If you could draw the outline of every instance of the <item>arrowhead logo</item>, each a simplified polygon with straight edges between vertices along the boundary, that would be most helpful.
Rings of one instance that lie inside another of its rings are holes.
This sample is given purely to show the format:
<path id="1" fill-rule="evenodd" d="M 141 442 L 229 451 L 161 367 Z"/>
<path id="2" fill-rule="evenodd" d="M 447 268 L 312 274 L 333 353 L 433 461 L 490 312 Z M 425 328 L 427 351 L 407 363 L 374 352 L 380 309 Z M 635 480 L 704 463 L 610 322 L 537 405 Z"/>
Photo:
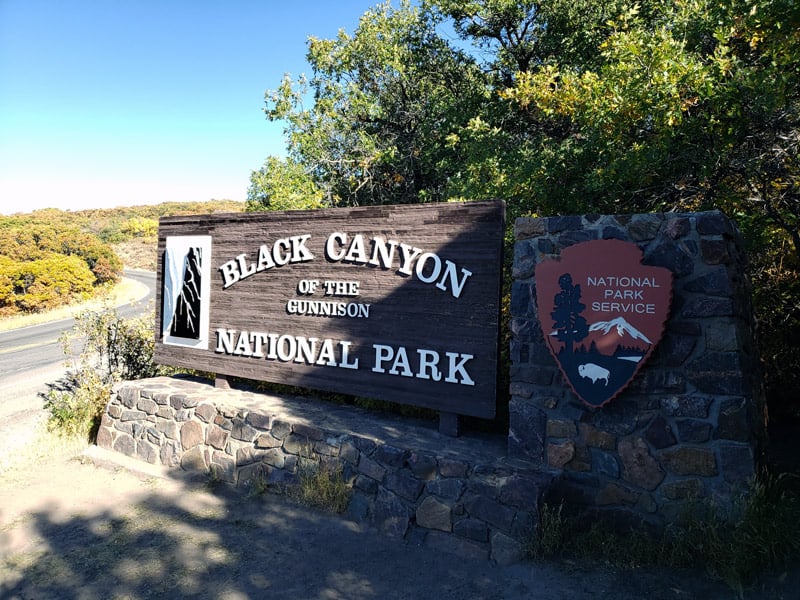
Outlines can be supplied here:
<path id="1" fill-rule="evenodd" d="M 538 314 L 546 342 L 562 373 L 577 396 L 589 407 L 602 407 L 625 389 L 651 354 L 662 336 L 669 313 L 672 294 L 672 273 L 669 269 L 642 265 L 642 251 L 634 244 L 617 240 L 597 240 L 574 245 L 563 250 L 560 258 L 540 262 L 535 271 Z"/>

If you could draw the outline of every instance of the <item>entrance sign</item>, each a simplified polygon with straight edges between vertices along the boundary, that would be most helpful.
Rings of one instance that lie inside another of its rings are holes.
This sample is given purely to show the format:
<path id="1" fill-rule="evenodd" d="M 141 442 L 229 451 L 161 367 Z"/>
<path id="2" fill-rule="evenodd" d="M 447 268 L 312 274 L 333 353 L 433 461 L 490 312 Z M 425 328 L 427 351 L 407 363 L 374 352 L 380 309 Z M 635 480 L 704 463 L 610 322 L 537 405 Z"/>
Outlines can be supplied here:
<path id="1" fill-rule="evenodd" d="M 156 360 L 165 364 L 221 374 L 368 397 L 435 409 L 444 413 L 492 418 L 495 413 L 500 290 L 505 208 L 502 202 L 463 203 L 170 217 L 160 219 Z"/>
<path id="2" fill-rule="evenodd" d="M 642 253 L 636 244 L 615 240 L 597 240 L 576 244 L 563 250 L 560 258 L 540 262 L 535 271 L 538 314 L 546 342 L 562 373 L 577 396 L 589 406 L 600 407 L 616 397 L 632 380 L 651 354 L 662 336 L 669 313 L 672 294 L 672 272 L 665 268 L 641 265 Z"/>

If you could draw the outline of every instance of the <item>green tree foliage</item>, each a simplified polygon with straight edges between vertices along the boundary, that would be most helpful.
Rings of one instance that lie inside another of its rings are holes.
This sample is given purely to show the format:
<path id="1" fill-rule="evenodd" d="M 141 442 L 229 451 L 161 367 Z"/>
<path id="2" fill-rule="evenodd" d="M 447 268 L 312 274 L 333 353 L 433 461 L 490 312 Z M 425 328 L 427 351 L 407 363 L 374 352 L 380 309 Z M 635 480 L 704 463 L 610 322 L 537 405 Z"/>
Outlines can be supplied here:
<path id="1" fill-rule="evenodd" d="M 153 258 L 148 263 L 155 264 L 155 250 L 159 216 L 227 212 L 242 212 L 245 203 L 226 200 L 213 200 L 208 202 L 176 203 L 78 211 L 47 209 L 0 218 L 0 316 L 9 316 L 22 312 L 39 312 L 76 301 L 84 300 L 103 291 L 106 286 L 118 281 L 124 264 L 110 244 L 133 240 L 149 244 Z"/>
<path id="2" fill-rule="evenodd" d="M 100 240 L 94 234 L 83 231 L 77 227 L 60 223 L 56 220 L 44 220 L 34 217 L 23 218 L 17 217 L 0 221 L 0 254 L 18 261 L 35 261 L 54 254 L 77 257 L 84 261 L 89 269 L 94 273 L 97 284 L 116 281 L 122 269 L 122 264 L 111 248 Z"/>
<path id="3" fill-rule="evenodd" d="M 0 219 L 0 285 L 0 314 L 12 314 L 19 312 L 39 312 L 72 302 L 89 298 L 96 287 L 117 281 L 122 271 L 122 264 L 111 248 L 101 241 L 93 234 L 51 218 L 48 213 L 47 218 L 26 216 L 18 216 Z"/>
<path id="4" fill-rule="evenodd" d="M 134 238 L 152 238 L 158 235 L 158 222 L 156 219 L 144 217 L 134 217 L 124 221 L 121 231 L 124 236 Z"/>
<path id="5" fill-rule="evenodd" d="M 307 172 L 303 165 L 291 159 L 285 160 L 269 156 L 262 168 L 251 173 L 246 206 L 247 211 L 312 209 L 323 207 L 324 193 Z"/>
<path id="6" fill-rule="evenodd" d="M 736 218 L 750 245 L 756 311 L 767 368 L 767 386 L 775 406 L 800 410 L 791 392 L 798 384 L 800 317 L 797 300 L 800 289 L 800 202 L 798 144 L 800 137 L 800 7 L 789 1 L 716 3 L 700 0 L 672 2 L 645 2 L 618 12 L 599 29 L 606 29 L 596 48 L 561 56 L 543 52 L 538 67 L 515 74 L 514 83 L 499 92 L 522 110 L 530 124 L 544 124 L 535 142 L 543 147 L 539 172 L 548 174 L 531 183 L 532 208 L 548 213 L 563 211 L 620 212 L 701 208 L 720 208 Z M 546 33 L 568 41 L 581 32 L 549 28 Z"/>
<path id="7" fill-rule="evenodd" d="M 766 364 L 772 394 L 800 385 L 800 185 L 800 8 L 794 0 L 674 0 L 609 1 L 583 0 L 423 0 L 421 6 L 381 4 L 365 14 L 352 36 L 342 31 L 334 40 L 310 39 L 307 56 L 314 72 L 310 81 L 285 79 L 267 98 L 266 117 L 285 122 L 292 164 L 322 190 L 326 205 L 343 205 L 504 198 L 511 218 L 526 214 L 615 213 L 720 208 L 737 220 L 750 246 L 757 318 L 766 357 L 782 357 L 777 366 Z"/>
<path id="8" fill-rule="evenodd" d="M 468 123 L 470 117 L 478 113 L 486 97 L 481 72 L 467 56 L 436 34 L 437 15 L 415 7 L 403 0 L 395 10 L 387 1 L 364 14 L 353 36 L 341 31 L 335 40 L 309 39 L 307 58 L 315 73 L 311 80 L 285 78 L 279 87 L 267 95 L 266 116 L 272 120 L 284 120 L 292 164 L 299 163 L 322 191 L 328 205 L 351 205 L 439 201 L 447 198 L 448 178 L 457 174 L 456 150 L 446 142 L 449 134 Z M 305 106 L 313 92 L 313 106 Z"/>
<path id="9" fill-rule="evenodd" d="M 797 19 L 776 8 L 780 3 L 731 2 L 723 4 L 693 0 L 674 2 L 651 2 L 629 8 L 607 22 L 608 33 L 591 56 L 579 56 L 578 62 L 547 56 L 538 68 L 518 73 L 514 84 L 501 93 L 526 112 L 530 121 L 551 124 L 542 140 L 551 151 L 542 168 L 555 176 L 543 184 L 540 193 L 550 211 L 562 205 L 603 210 L 661 210 L 687 206 L 720 206 L 730 211 L 761 212 L 778 225 L 783 222 L 796 230 L 794 219 L 779 209 L 782 204 L 796 215 L 796 207 L 787 206 L 791 177 L 785 177 L 795 167 L 797 118 L 797 72 L 763 40 L 765 21 L 770 20 L 769 32 L 783 52 L 797 52 Z M 764 182 L 765 177 L 774 182 L 776 177 L 783 182 L 776 191 Z M 548 30 L 547 35 L 571 36 L 569 32 Z"/>

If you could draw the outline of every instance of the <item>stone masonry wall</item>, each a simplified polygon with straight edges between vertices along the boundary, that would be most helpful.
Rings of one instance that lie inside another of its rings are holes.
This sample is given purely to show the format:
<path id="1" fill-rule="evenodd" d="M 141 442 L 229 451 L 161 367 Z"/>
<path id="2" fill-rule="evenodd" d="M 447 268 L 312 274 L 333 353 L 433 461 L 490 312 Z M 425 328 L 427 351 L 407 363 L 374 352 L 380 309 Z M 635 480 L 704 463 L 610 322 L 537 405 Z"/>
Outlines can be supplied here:
<path id="1" fill-rule="evenodd" d="M 386 418 L 354 408 L 317 403 L 307 398 L 283 398 L 260 393 L 218 389 L 208 383 L 179 378 L 163 377 L 124 383 L 116 389 L 108 405 L 97 436 L 97 445 L 152 464 L 174 467 L 243 488 L 265 484 L 268 489 L 297 483 L 299 465 L 304 461 L 341 465 L 352 495 L 344 517 L 373 526 L 385 533 L 447 552 L 505 563 L 515 562 L 523 557 L 525 544 L 538 526 L 538 502 L 549 478 L 529 469 L 529 465 L 513 466 L 505 459 L 505 440 L 499 435 L 494 439 L 441 436 L 433 424 L 421 425 L 409 419 Z"/>
<path id="2" fill-rule="evenodd" d="M 558 217 L 516 220 L 511 308 L 511 383 L 509 456 L 524 459 L 555 478 L 550 497 L 589 512 L 604 511 L 615 516 L 663 525 L 690 499 L 711 499 L 724 508 L 748 483 L 757 471 L 763 409 L 751 325 L 751 309 L 741 239 L 733 223 L 718 211 L 704 213 Z M 672 311 L 659 346 L 627 389 L 603 408 L 593 409 L 581 402 L 571 391 L 546 346 L 537 316 L 534 268 L 540 261 L 558 256 L 561 250 L 576 243 L 598 239 L 617 239 L 637 244 L 643 252 L 643 264 L 670 268 L 674 274 Z"/>

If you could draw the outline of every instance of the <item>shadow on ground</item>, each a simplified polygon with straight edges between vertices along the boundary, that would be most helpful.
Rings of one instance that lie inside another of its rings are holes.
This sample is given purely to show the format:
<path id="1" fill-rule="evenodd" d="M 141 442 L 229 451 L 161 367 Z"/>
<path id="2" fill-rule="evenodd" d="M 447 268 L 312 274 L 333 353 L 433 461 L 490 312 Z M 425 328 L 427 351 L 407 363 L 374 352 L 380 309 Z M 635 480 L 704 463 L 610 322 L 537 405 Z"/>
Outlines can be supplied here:
<path id="1" fill-rule="evenodd" d="M 646 570 L 614 570 L 603 566 L 572 563 L 528 563 L 506 566 L 439 553 L 414 541 L 391 538 L 335 516 L 294 504 L 283 495 L 244 493 L 228 486 L 185 480 L 174 472 L 159 476 L 104 464 L 83 457 L 41 467 L 0 483 L 0 598 L 192 598 L 394 599 L 558 599 L 565 598 L 640 599 L 731 598 L 731 592 L 723 583 L 705 578 L 702 573 Z M 768 596 L 747 596 L 781 598 L 784 585 L 777 583 Z"/>

